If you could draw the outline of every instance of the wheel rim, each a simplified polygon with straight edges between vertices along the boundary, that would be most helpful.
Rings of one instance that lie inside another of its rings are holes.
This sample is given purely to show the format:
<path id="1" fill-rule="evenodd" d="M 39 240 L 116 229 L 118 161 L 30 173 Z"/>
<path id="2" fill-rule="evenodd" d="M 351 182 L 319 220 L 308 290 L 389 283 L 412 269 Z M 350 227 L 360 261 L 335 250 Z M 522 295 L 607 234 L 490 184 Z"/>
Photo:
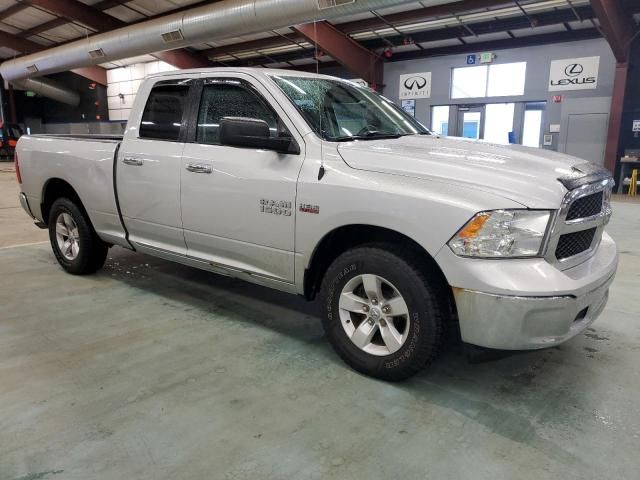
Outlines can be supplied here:
<path id="1" fill-rule="evenodd" d="M 356 346 L 367 353 L 378 356 L 385 356 L 396 352 L 402 347 L 408 338 L 410 327 L 410 318 L 407 305 L 403 297 L 395 286 L 381 276 L 370 274 L 359 275 L 348 281 L 342 290 L 339 300 L 339 314 L 342 325 L 347 335 Z"/>
<path id="2" fill-rule="evenodd" d="M 60 213 L 57 218 L 55 227 L 56 229 L 56 239 L 59 250 L 65 259 L 72 261 L 76 259 L 80 250 L 78 226 L 71 215 L 67 213 Z"/>

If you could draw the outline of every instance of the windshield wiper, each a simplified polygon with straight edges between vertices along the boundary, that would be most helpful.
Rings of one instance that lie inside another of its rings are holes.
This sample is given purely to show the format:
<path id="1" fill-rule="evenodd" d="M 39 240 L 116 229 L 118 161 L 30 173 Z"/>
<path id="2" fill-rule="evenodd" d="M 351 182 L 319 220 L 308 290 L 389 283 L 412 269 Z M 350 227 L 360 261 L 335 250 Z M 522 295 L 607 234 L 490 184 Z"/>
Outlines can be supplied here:
<path id="1" fill-rule="evenodd" d="M 379 132 L 366 132 L 368 133 L 357 135 L 352 135 L 339 137 L 335 137 L 330 139 L 332 141 L 341 141 L 362 140 L 385 139 L 393 139 L 408 135 L 409 134 L 399 134 Z"/>

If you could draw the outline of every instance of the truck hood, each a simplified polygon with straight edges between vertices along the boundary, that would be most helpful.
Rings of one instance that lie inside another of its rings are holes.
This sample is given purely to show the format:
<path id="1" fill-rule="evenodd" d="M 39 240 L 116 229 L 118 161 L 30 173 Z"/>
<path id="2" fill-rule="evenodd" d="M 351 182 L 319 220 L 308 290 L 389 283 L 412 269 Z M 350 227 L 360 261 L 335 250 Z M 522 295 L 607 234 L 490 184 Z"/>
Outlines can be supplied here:
<path id="1" fill-rule="evenodd" d="M 390 174 L 401 175 L 461 185 L 497 194 L 531 208 L 557 208 L 567 190 L 557 178 L 575 175 L 574 166 L 589 163 L 584 160 L 548 150 L 514 145 L 499 145 L 486 142 L 452 137 L 441 137 L 433 135 L 414 135 L 391 139 L 355 141 L 338 144 L 338 153 L 351 168 Z"/>

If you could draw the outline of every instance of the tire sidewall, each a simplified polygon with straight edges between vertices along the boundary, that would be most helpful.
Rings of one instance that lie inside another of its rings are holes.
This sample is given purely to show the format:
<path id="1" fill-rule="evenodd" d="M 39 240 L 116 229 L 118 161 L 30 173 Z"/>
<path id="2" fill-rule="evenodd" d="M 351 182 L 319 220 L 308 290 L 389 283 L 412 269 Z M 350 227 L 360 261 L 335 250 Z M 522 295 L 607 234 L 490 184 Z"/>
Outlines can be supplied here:
<path id="1" fill-rule="evenodd" d="M 53 252 L 61 266 L 70 273 L 83 273 L 86 269 L 90 261 L 90 257 L 93 233 L 81 210 L 71 201 L 65 198 L 62 198 L 55 201 L 50 211 L 49 220 L 49 236 Z M 59 214 L 66 213 L 72 217 L 78 228 L 79 240 L 79 252 L 76 258 L 72 260 L 68 260 L 62 253 L 58 245 L 56 237 L 56 224 Z"/>
<path id="2" fill-rule="evenodd" d="M 329 269 L 325 277 L 326 287 L 322 300 L 325 308 L 324 325 L 329 337 L 339 354 L 344 358 L 357 370 L 385 378 L 405 370 L 423 366 L 428 360 L 430 351 L 435 348 L 437 340 L 435 320 L 433 316 L 433 306 L 421 278 L 402 259 L 379 250 L 375 259 L 355 250 L 339 258 Z M 375 274 L 390 282 L 402 295 L 409 310 L 410 321 L 408 338 L 398 351 L 386 356 L 376 356 L 363 351 L 352 342 L 343 328 L 339 312 L 339 297 L 346 283 L 353 278 L 363 274 Z"/>

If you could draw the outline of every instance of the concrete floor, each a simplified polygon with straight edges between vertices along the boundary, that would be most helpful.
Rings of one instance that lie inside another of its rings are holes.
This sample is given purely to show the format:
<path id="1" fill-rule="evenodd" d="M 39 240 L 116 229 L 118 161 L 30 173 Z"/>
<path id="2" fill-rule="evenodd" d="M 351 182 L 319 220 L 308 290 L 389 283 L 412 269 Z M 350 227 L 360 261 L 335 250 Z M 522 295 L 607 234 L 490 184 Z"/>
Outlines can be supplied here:
<path id="1" fill-rule="evenodd" d="M 0 249 L 0 480 L 81 479 L 361 479 L 635 479 L 640 477 L 640 242 L 640 204 L 615 203 L 615 215 L 609 229 L 619 243 L 622 261 L 607 310 L 588 332 L 558 348 L 512 356 L 487 363 L 469 364 L 456 344 L 430 370 L 403 384 L 384 383 L 355 374 L 335 356 L 324 337 L 313 306 L 298 298 L 114 248 L 104 271 L 85 278 L 69 276 L 58 267 L 47 244 L 7 247 L 7 243 L 27 244 L 45 238 L 15 206 L 15 185 L 0 172 L 0 241 L 6 246 Z"/>

